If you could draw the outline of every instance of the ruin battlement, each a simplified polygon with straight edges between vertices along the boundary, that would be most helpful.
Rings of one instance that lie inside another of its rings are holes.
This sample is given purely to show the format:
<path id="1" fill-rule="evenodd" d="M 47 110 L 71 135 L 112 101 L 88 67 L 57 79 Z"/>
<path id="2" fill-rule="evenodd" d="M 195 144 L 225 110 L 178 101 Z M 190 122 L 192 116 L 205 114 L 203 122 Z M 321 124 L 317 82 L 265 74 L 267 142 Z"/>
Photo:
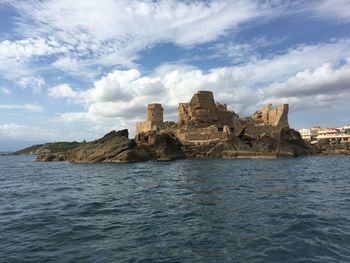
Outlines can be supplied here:
<path id="1" fill-rule="evenodd" d="M 234 133 L 239 134 L 247 128 L 252 134 L 259 133 L 261 129 L 271 132 L 276 129 L 289 127 L 288 120 L 288 104 L 283 104 L 275 108 L 270 104 L 268 104 L 254 114 L 252 117 L 248 118 L 249 125 L 239 118 L 235 112 L 228 110 L 227 105 L 215 102 L 212 91 L 199 91 L 193 95 L 190 102 L 183 103 L 179 103 L 178 110 L 179 121 L 172 130 L 175 136 L 181 141 L 197 142 L 222 141 L 226 140 Z M 161 104 L 155 103 L 147 105 L 147 117 L 146 121 L 136 123 L 136 135 L 153 131 L 165 132 L 169 128 L 163 118 L 163 114 L 164 110 Z"/>
<path id="2" fill-rule="evenodd" d="M 265 105 L 261 110 L 256 112 L 252 117 L 253 122 L 257 125 L 262 126 L 270 126 L 280 128 L 289 127 L 288 119 L 288 115 L 289 105 L 287 104 L 282 104 L 275 108 L 270 104 Z"/>
<path id="3" fill-rule="evenodd" d="M 228 111 L 226 104 L 215 103 L 213 93 L 210 91 L 198 91 L 191 99 L 189 103 L 180 103 L 178 108 L 179 120 L 179 127 L 193 127 L 198 128 L 207 127 L 211 125 L 217 125 L 222 126 L 227 125 L 233 127 L 238 119 L 238 115 L 232 111 Z"/>

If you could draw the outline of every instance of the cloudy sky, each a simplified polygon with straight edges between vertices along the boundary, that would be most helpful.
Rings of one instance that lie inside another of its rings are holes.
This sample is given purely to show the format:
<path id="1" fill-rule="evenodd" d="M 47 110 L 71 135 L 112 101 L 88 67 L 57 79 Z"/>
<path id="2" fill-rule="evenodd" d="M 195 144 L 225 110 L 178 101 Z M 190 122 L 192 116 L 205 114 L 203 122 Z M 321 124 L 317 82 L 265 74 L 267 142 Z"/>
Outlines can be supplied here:
<path id="1" fill-rule="evenodd" d="M 0 140 L 15 140 L 46 141 L 96 139 L 112 129 L 128 128 L 134 134 L 134 123 L 145 118 L 146 103 L 158 102 L 164 104 L 166 120 L 177 120 L 176 108 L 179 102 L 187 102 L 197 90 L 212 90 L 217 100 L 227 105 L 241 116 L 249 115 L 266 103 L 290 103 L 290 125 L 295 128 L 316 126 L 342 126 L 350 123 L 350 0 L 243 0 L 191 1 L 161 0 L 153 1 L 95 0 L 25 1 L 0 0 Z"/>

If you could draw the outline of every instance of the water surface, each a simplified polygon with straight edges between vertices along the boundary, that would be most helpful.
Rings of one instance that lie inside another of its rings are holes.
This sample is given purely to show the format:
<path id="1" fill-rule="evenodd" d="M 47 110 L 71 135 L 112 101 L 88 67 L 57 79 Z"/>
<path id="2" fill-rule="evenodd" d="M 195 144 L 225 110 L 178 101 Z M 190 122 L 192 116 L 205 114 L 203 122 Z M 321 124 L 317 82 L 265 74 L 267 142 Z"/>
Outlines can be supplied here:
<path id="1" fill-rule="evenodd" d="M 270 160 L 186 160 L 171 162 L 149 162 L 133 164 L 90 164 L 44 163 L 33 162 L 32 156 L 1 156 L 0 161 L 0 262 L 350 262 L 350 157 L 325 157 L 285 158 Z"/>

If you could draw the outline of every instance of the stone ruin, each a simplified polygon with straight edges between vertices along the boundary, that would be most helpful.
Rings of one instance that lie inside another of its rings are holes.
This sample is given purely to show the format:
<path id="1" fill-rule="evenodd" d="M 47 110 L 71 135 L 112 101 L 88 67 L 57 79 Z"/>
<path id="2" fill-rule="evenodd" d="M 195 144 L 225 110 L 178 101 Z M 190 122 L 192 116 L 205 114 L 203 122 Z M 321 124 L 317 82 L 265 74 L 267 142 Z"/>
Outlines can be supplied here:
<path id="1" fill-rule="evenodd" d="M 287 104 L 283 104 L 275 108 L 273 108 L 272 104 L 268 104 L 261 109 L 261 110 L 256 112 L 251 118 L 255 125 L 262 126 L 270 126 L 280 128 L 289 127 L 288 118 L 288 113 L 289 105 Z"/>
<path id="2" fill-rule="evenodd" d="M 171 132 L 182 142 L 192 142 L 197 143 L 215 141 L 224 141 L 228 139 L 231 134 L 239 135 L 247 131 L 254 136 L 262 132 L 272 132 L 278 129 L 289 127 L 288 120 L 288 104 L 281 105 L 274 109 L 270 103 L 257 112 L 251 117 L 241 120 L 235 112 L 228 110 L 226 104 L 215 103 L 213 93 L 209 91 L 198 91 L 192 98 L 189 103 L 180 103 L 178 109 L 179 120 L 177 124 L 172 126 Z M 147 120 L 142 122 L 137 122 L 136 127 L 136 137 L 138 138 L 143 134 L 152 131 L 165 132 L 169 132 L 168 123 L 163 121 L 163 109 L 161 104 L 149 104 L 147 108 Z"/>
<path id="3" fill-rule="evenodd" d="M 147 120 L 142 122 L 137 122 L 136 125 L 136 134 L 139 134 L 143 132 L 154 131 L 160 130 L 163 126 L 164 121 L 163 120 L 163 114 L 164 110 L 161 104 L 153 103 L 155 104 L 148 104 L 147 111 Z"/>
<path id="4" fill-rule="evenodd" d="M 233 129 L 235 122 L 239 121 L 239 116 L 232 111 L 228 111 L 226 104 L 215 103 L 213 93 L 209 91 L 198 91 L 192 98 L 189 103 L 180 103 L 178 108 L 179 120 L 179 127 L 198 128 L 202 128 L 214 125 L 222 127 L 226 125 Z"/>

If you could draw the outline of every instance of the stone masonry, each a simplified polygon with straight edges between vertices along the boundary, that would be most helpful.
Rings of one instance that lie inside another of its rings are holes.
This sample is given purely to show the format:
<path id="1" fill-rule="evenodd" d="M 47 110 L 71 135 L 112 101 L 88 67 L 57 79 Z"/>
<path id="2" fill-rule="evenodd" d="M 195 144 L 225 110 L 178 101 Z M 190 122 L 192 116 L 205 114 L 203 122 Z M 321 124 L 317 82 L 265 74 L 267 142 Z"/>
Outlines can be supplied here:
<path id="1" fill-rule="evenodd" d="M 147 120 L 142 122 L 137 122 L 136 125 L 136 134 L 143 133 L 141 132 L 155 131 L 161 129 L 163 126 L 163 108 L 161 104 L 153 103 L 155 104 L 148 104 L 147 111 Z"/>
<path id="2" fill-rule="evenodd" d="M 239 121 L 238 115 L 231 111 L 227 111 L 227 107 L 225 104 L 215 103 L 213 93 L 209 91 L 198 91 L 192 98 L 189 103 L 180 103 L 178 108 L 179 120 L 179 127 L 187 127 L 200 128 L 207 127 L 211 125 L 215 125 L 222 126 L 227 125 L 233 128 L 235 121 Z"/>
<path id="3" fill-rule="evenodd" d="M 231 134 L 235 134 L 238 136 L 244 132 L 253 138 L 258 138 L 261 133 L 273 135 L 276 129 L 289 128 L 288 119 L 288 104 L 284 104 L 274 108 L 269 104 L 256 113 L 246 121 L 240 120 L 238 115 L 234 112 L 228 110 L 225 104 L 216 103 L 212 92 L 208 91 L 198 91 L 191 99 L 189 103 L 180 103 L 178 109 L 179 122 L 175 124 L 174 128 L 171 132 L 176 138 L 182 142 L 188 142 L 204 144 L 216 141 L 225 141 L 230 138 Z M 167 123 L 163 121 L 163 108 L 161 104 L 148 104 L 147 111 L 147 117 L 146 121 L 136 123 L 136 133 L 138 139 L 149 132 L 156 132 L 165 133 L 170 131 L 167 128 Z"/>
<path id="4" fill-rule="evenodd" d="M 273 108 L 272 104 L 266 104 L 268 105 L 264 106 L 261 110 L 256 112 L 252 117 L 252 119 L 255 124 L 255 125 L 262 126 L 270 126 L 280 128 L 289 127 L 288 118 L 288 112 L 289 108 L 288 104 L 283 104 L 275 108 Z"/>

